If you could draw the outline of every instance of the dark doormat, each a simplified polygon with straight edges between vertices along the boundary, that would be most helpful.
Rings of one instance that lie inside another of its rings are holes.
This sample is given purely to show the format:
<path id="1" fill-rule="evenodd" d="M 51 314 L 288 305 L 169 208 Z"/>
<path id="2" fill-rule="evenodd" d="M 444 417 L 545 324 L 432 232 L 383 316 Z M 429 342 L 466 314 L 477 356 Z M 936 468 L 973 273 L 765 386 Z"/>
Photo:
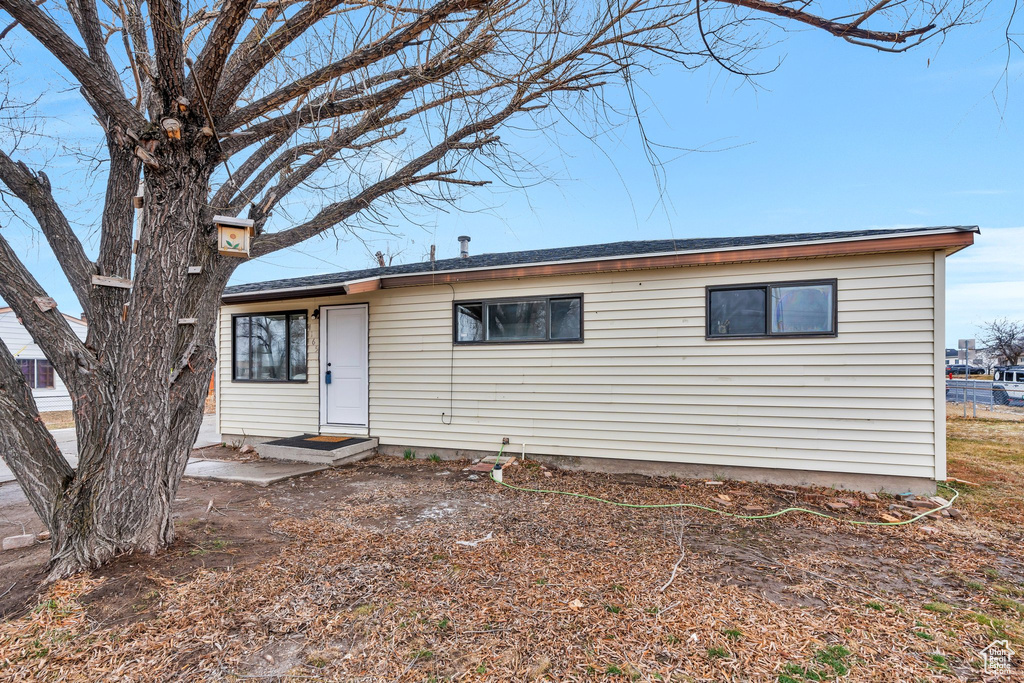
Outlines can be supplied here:
<path id="1" fill-rule="evenodd" d="M 330 451 L 349 446 L 371 441 L 369 438 L 308 434 L 292 437 L 266 442 L 266 445 L 302 448 L 323 451 Z"/>

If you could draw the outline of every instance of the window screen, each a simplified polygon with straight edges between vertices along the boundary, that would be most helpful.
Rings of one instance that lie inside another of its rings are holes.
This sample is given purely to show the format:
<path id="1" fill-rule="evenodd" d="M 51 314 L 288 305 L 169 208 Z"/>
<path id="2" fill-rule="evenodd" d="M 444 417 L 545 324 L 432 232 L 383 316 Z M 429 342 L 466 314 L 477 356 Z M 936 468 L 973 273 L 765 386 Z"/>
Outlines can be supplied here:
<path id="1" fill-rule="evenodd" d="M 764 284 L 707 288 L 707 325 L 706 334 L 709 338 L 784 336 L 831 336 L 836 334 L 836 281 L 823 281 Z"/>
<path id="2" fill-rule="evenodd" d="M 36 388 L 52 389 L 55 385 L 54 378 L 54 371 L 50 362 L 45 359 L 36 360 Z"/>
<path id="3" fill-rule="evenodd" d="M 483 304 L 456 305 L 456 341 L 465 342 L 475 342 L 484 341 Z"/>
<path id="4" fill-rule="evenodd" d="M 455 302 L 454 307 L 454 322 L 453 339 L 455 343 L 491 343 L 577 341 L 582 340 L 582 296 L 570 296 L 467 302 Z"/>
<path id="5" fill-rule="evenodd" d="M 566 340 L 572 340 L 581 338 L 581 299 L 577 298 L 551 299 L 550 304 L 551 326 L 551 339 Z"/>
<path id="6" fill-rule="evenodd" d="M 51 389 L 55 388 L 54 370 L 48 359 L 18 359 L 19 368 L 26 381 L 30 388 L 35 389 Z"/>
<path id="7" fill-rule="evenodd" d="M 833 329 L 833 318 L 834 304 L 833 300 L 834 286 L 830 284 L 816 284 L 812 285 L 788 285 L 771 287 L 771 334 L 831 333 Z"/>
<path id="8" fill-rule="evenodd" d="M 234 316 L 233 377 L 236 381 L 261 381 L 265 382 L 306 381 L 307 375 L 306 312 Z"/>

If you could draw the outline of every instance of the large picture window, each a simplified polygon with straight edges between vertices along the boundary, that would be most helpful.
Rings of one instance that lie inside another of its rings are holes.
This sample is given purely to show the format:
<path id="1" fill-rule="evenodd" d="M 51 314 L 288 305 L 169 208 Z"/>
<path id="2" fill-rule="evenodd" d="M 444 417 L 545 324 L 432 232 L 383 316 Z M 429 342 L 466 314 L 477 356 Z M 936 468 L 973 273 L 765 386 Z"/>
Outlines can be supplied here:
<path id="1" fill-rule="evenodd" d="M 453 340 L 458 344 L 495 343 L 561 342 L 582 341 L 582 295 L 567 296 L 456 302 L 454 307 Z"/>
<path id="2" fill-rule="evenodd" d="M 233 380 L 238 381 L 279 382 L 307 381 L 307 320 L 305 311 L 249 315 L 237 315 L 233 317 Z"/>
<path id="3" fill-rule="evenodd" d="M 44 359 L 18 359 L 20 370 L 29 386 L 33 389 L 55 389 L 54 371 L 52 366 L 48 360 Z"/>
<path id="4" fill-rule="evenodd" d="M 836 280 L 713 287 L 707 289 L 707 320 L 706 337 L 711 338 L 783 336 L 836 336 Z"/>

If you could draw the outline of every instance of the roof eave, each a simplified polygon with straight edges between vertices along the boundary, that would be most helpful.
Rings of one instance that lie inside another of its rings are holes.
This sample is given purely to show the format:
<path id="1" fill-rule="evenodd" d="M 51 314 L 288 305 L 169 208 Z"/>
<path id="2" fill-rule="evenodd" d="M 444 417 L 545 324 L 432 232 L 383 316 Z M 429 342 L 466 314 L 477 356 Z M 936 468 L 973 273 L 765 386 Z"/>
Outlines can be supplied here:
<path id="1" fill-rule="evenodd" d="M 928 229 L 914 232 L 808 241 L 666 252 L 642 255 L 601 257 L 501 266 L 493 266 L 387 275 L 337 283 L 226 294 L 222 298 L 222 303 L 238 303 L 359 293 L 389 288 L 526 277 L 590 273 L 694 265 L 717 265 L 731 263 L 924 250 L 945 250 L 948 255 L 973 244 L 975 234 L 981 232 L 977 226 Z"/>

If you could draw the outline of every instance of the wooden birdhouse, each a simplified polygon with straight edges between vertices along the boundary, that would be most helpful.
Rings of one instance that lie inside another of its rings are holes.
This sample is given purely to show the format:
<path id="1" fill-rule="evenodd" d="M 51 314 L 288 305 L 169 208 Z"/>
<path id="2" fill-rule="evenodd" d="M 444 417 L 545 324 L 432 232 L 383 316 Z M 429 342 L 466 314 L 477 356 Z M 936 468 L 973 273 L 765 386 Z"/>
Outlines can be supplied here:
<path id="1" fill-rule="evenodd" d="M 218 234 L 218 252 L 223 255 L 247 258 L 249 255 L 251 239 L 253 235 L 254 221 L 245 219 L 223 216 L 214 216 L 214 221 Z"/>

